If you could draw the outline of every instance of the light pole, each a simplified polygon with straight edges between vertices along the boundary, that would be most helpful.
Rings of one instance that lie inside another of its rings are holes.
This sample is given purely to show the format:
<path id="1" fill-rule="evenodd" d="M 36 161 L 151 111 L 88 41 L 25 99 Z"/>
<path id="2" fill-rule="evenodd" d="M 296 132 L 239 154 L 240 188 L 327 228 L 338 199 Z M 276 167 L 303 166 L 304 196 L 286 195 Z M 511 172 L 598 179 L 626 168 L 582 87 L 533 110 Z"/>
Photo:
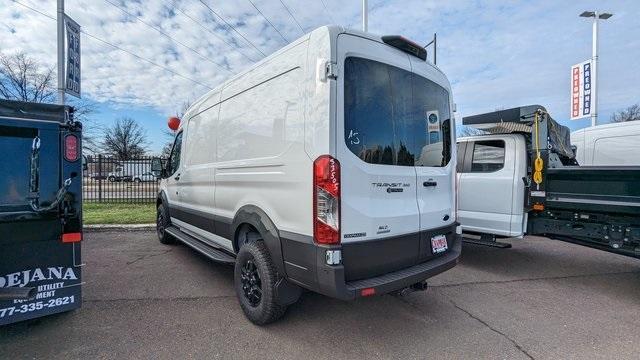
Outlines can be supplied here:
<path id="1" fill-rule="evenodd" d="M 580 17 L 593 18 L 592 35 L 592 60 L 591 77 L 592 81 L 591 92 L 592 96 L 591 99 L 592 103 L 591 122 L 591 126 L 595 126 L 597 124 L 598 98 L 597 92 L 598 76 L 597 68 L 598 62 L 598 23 L 599 19 L 607 20 L 614 14 L 608 13 L 600 13 L 597 11 L 585 11 L 579 15 Z"/>
<path id="2" fill-rule="evenodd" d="M 65 70 L 64 43 L 64 0 L 57 0 L 57 68 L 58 75 L 58 103 L 64 106 L 65 102 Z"/>
<path id="3" fill-rule="evenodd" d="M 362 30 L 363 32 L 367 32 L 368 30 L 368 2 L 367 0 L 363 0 L 362 3 Z"/>

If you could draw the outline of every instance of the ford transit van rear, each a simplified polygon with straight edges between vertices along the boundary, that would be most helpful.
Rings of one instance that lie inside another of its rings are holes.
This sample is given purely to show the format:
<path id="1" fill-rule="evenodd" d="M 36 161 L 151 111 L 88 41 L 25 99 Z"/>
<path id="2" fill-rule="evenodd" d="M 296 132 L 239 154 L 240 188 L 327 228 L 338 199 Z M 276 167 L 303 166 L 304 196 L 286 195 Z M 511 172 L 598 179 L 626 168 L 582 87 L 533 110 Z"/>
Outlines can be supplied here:
<path id="1" fill-rule="evenodd" d="M 193 104 L 181 121 L 171 155 L 165 166 L 158 160 L 153 168 L 162 178 L 158 200 L 158 234 L 161 242 L 170 243 L 177 240 L 216 261 L 235 265 L 235 289 L 242 309 L 250 320 L 261 325 L 278 319 L 298 298 L 302 288 L 344 300 L 408 289 L 425 289 L 425 280 L 456 265 L 461 247 L 455 209 L 455 155 L 451 92 L 448 80 L 438 68 L 427 62 L 424 48 L 399 36 L 377 36 L 333 26 L 316 29 L 218 87 Z"/>
<path id="2" fill-rule="evenodd" d="M 455 164 L 451 161 L 453 140 L 450 91 L 447 79 L 438 69 L 407 49 L 415 49 L 417 45 L 398 37 L 372 39 L 361 34 L 342 33 L 337 37 L 337 90 L 335 120 L 331 129 L 335 137 L 335 160 L 330 157 L 316 160 L 316 167 L 329 163 L 328 170 L 339 168 L 339 187 L 335 199 L 317 180 L 314 186 L 316 197 L 316 229 L 315 242 L 341 251 L 340 279 L 344 279 L 344 288 L 326 289 L 327 293 L 343 298 L 349 298 L 387 292 L 422 281 L 453 266 L 460 251 L 460 242 L 456 235 L 454 178 Z M 328 272 L 326 268 L 335 269 L 335 265 L 327 264 L 334 255 L 327 255 L 319 275 Z"/>

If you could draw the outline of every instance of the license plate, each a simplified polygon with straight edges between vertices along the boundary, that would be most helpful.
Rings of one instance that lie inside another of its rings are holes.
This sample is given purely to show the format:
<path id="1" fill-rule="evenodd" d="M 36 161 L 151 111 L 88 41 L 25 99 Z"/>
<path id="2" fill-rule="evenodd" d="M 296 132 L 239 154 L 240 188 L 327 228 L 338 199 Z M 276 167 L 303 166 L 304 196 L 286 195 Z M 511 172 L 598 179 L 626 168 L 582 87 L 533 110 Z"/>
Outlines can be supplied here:
<path id="1" fill-rule="evenodd" d="M 432 251 L 435 255 L 436 254 L 446 251 L 448 248 L 447 240 L 445 236 L 443 235 L 438 235 L 431 238 Z"/>

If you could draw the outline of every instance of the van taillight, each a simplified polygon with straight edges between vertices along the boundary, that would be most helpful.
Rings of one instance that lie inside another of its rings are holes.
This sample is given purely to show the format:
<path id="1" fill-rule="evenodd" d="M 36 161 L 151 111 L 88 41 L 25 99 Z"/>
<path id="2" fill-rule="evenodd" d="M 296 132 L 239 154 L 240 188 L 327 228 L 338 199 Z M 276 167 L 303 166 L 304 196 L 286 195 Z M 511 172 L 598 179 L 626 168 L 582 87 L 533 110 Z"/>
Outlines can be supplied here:
<path id="1" fill-rule="evenodd" d="M 66 135 L 64 141 L 64 156 L 67 161 L 72 162 L 77 161 L 79 152 L 78 145 L 78 138 L 74 135 Z"/>
<path id="2" fill-rule="evenodd" d="M 322 244 L 340 244 L 340 164 L 336 159 L 328 155 L 323 155 L 314 160 L 313 181 L 313 205 L 314 227 L 314 238 L 317 243 Z"/>

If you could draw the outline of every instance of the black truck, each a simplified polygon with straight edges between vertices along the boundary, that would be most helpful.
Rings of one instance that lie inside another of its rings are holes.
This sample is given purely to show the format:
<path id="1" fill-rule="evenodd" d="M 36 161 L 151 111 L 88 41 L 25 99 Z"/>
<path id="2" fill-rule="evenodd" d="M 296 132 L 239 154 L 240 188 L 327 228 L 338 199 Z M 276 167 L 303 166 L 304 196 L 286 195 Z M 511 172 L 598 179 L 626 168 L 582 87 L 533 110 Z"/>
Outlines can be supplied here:
<path id="1" fill-rule="evenodd" d="M 481 243 L 495 241 L 496 236 L 517 237 L 525 234 L 549 237 L 640 259 L 640 166 L 580 166 L 575 159 L 575 151 L 570 142 L 569 129 L 557 123 L 542 105 L 530 105 L 462 118 L 463 124 L 484 130 L 485 134 L 458 139 L 459 204 L 459 219 L 465 232 L 481 234 Z"/>
<path id="2" fill-rule="evenodd" d="M 82 124 L 73 120 L 73 108 L 67 106 L 0 100 L 0 325 L 70 310 L 80 307 L 81 297 L 82 183 Z"/>

